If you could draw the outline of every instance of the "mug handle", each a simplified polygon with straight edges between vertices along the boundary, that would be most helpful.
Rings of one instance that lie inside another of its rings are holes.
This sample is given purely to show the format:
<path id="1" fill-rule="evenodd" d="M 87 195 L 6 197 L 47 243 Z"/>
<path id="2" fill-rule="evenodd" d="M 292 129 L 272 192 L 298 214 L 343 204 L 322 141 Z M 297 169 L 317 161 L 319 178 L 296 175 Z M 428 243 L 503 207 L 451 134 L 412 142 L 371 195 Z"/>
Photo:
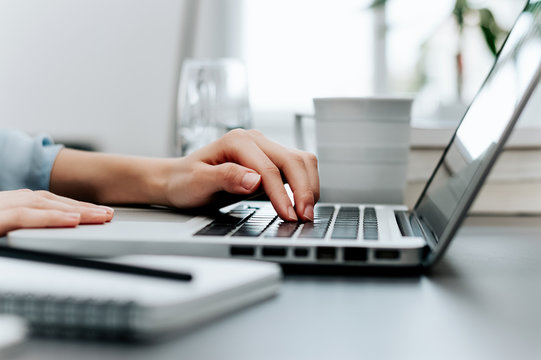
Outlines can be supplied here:
<path id="1" fill-rule="evenodd" d="M 305 135 L 303 129 L 302 122 L 303 118 L 314 118 L 314 115 L 310 114 L 306 114 L 296 113 L 294 115 L 294 131 L 296 147 L 300 149 L 301 150 L 306 151 L 306 146 Z"/>

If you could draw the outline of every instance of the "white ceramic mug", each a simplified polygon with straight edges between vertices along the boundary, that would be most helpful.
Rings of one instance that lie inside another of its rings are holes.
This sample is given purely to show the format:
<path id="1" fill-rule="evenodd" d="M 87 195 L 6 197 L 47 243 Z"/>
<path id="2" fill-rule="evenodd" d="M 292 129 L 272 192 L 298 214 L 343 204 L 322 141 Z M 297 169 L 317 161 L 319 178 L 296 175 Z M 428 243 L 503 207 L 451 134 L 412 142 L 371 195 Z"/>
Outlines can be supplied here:
<path id="1" fill-rule="evenodd" d="M 316 126 L 316 150 L 319 162 L 321 201 L 347 203 L 355 202 L 374 203 L 402 203 L 406 180 L 409 146 L 412 98 L 405 98 L 358 97 L 360 98 L 314 98 Z M 307 116 L 296 115 L 296 132 L 297 146 L 304 149 L 304 130 L 301 119 Z"/>

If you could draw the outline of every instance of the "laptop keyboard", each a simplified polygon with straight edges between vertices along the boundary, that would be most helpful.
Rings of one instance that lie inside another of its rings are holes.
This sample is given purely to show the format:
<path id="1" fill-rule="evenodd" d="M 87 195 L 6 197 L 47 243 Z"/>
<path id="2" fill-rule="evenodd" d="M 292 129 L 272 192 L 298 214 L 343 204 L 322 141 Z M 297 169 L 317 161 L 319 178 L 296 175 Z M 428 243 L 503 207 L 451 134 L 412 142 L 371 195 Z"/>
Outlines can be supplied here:
<path id="1" fill-rule="evenodd" d="M 358 207 L 350 206 L 342 206 L 337 209 L 333 206 L 316 206 L 314 210 L 314 221 L 305 223 L 295 222 L 286 222 L 279 218 L 272 207 L 255 208 L 244 205 L 240 205 L 227 213 L 220 216 L 193 235 L 198 236 L 220 236 L 245 237 L 288 238 L 296 236 L 300 239 L 324 239 L 329 233 L 332 240 L 356 240 L 360 239 L 371 240 L 378 240 L 378 224 L 376 212 L 374 207 L 365 207 L 363 211 Z M 362 233 L 359 235 L 362 214 Z"/>

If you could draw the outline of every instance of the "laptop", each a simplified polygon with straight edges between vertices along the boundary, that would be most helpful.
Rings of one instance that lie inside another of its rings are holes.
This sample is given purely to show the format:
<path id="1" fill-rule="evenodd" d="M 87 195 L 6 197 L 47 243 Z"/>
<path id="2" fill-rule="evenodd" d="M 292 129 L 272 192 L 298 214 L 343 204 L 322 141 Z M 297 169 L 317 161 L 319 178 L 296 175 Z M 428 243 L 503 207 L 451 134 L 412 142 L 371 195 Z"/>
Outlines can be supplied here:
<path id="1" fill-rule="evenodd" d="M 462 223 L 470 207 L 541 77 L 541 0 L 529 2 L 518 18 L 495 61 L 494 65 L 456 130 L 412 211 L 403 205 L 353 204 L 336 204 L 320 203 L 315 208 L 315 221 L 308 223 L 288 223 L 280 220 L 268 202 L 242 202 L 223 209 L 217 217 L 178 217 L 178 221 L 152 222 L 152 215 L 139 222 L 122 221 L 122 215 L 109 224 L 97 226 L 82 226 L 72 229 L 32 229 L 15 231 L 8 234 L 9 245 L 16 247 L 58 251 L 88 255 L 115 255 L 126 253 L 180 254 L 267 260 L 287 264 L 353 266 L 430 267 L 440 259 Z"/>

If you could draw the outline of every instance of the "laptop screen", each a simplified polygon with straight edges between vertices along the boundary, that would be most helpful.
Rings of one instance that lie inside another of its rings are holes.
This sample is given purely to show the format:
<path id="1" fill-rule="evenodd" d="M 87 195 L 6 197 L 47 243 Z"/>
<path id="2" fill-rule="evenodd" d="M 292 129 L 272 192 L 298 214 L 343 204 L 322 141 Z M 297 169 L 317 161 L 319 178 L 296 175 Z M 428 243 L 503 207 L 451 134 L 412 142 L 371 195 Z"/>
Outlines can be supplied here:
<path id="1" fill-rule="evenodd" d="M 444 154 L 426 186 L 415 207 L 415 213 L 428 232 L 434 237 L 432 246 L 433 252 L 438 253 L 450 239 L 460 224 L 492 165 L 503 143 L 507 138 L 526 102 L 538 81 L 541 62 L 541 0 L 531 1 L 520 15 L 501 50 L 489 75 L 465 114 Z"/>

